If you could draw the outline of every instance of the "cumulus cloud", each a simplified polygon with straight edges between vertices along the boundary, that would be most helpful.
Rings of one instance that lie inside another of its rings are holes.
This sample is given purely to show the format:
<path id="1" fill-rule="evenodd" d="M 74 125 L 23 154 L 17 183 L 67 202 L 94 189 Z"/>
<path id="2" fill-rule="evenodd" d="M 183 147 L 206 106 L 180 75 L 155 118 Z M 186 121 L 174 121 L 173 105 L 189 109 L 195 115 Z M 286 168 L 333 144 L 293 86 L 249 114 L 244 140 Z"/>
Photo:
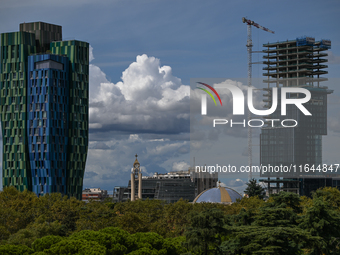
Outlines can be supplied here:
<path id="1" fill-rule="evenodd" d="M 189 86 L 183 85 L 178 77 L 173 76 L 171 67 L 167 66 L 161 66 L 159 58 L 149 57 L 144 54 L 137 57 L 135 61 L 123 72 L 121 80 L 115 84 L 108 81 L 105 74 L 96 65 L 90 65 L 90 126 L 93 132 L 108 132 L 114 130 L 118 132 L 158 134 L 176 134 L 189 132 Z"/>
<path id="2" fill-rule="evenodd" d="M 111 82 L 100 68 L 94 64 L 90 64 L 90 140 L 88 157 L 86 167 L 87 174 L 83 185 L 95 186 L 112 189 L 114 185 L 126 185 L 130 177 L 131 168 L 135 159 L 134 155 L 138 153 L 138 159 L 141 164 L 143 175 L 150 175 L 155 172 L 165 172 L 181 170 L 188 170 L 190 158 L 189 152 L 190 110 L 189 98 L 190 87 L 182 84 L 181 80 L 172 74 L 172 69 L 168 66 L 162 66 L 159 59 L 145 55 L 136 56 L 136 61 L 130 64 L 122 74 L 121 80 L 115 83 Z M 228 114 L 231 114 L 232 102 L 227 93 L 221 93 L 222 100 L 226 103 Z M 219 132 L 212 132 L 206 136 L 203 136 L 205 146 L 209 146 L 205 139 L 217 140 Z M 233 83 L 245 90 L 246 86 L 241 83 Z M 91 60 L 93 60 L 93 49 L 90 48 Z M 225 82 L 234 82 L 229 80 Z"/>

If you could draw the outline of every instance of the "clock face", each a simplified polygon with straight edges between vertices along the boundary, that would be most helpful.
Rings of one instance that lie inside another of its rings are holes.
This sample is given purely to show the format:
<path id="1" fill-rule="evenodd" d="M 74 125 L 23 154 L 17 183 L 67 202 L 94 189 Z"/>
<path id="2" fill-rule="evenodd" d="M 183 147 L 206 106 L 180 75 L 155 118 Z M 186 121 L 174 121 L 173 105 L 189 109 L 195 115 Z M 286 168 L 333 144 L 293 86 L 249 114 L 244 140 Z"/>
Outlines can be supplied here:
<path id="1" fill-rule="evenodd" d="M 135 164 L 134 166 L 135 168 L 139 168 L 140 165 L 139 164 Z"/>

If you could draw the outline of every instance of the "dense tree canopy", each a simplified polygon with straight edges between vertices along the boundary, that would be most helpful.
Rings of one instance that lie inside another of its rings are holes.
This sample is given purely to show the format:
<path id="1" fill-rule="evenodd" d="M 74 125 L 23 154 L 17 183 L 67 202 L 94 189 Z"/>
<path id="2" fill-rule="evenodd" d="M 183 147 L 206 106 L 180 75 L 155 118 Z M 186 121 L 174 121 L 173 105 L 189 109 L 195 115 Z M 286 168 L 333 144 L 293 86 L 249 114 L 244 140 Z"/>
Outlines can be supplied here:
<path id="1" fill-rule="evenodd" d="M 113 204 L 109 201 L 102 202 L 92 201 L 87 203 L 71 198 L 63 197 L 59 194 L 49 194 L 39 198 L 30 192 L 19 192 L 13 188 L 6 188 L 0 195 L 0 254 L 33 254 L 37 255 L 56 254 L 104 254 L 121 255 L 128 254 L 147 255 L 212 254 L 244 255 L 253 254 L 340 254 L 340 192 L 334 188 L 326 188 L 315 191 L 312 198 L 301 197 L 295 194 L 283 192 L 273 195 L 266 201 L 257 195 L 246 197 L 230 205 L 207 203 L 194 204 L 181 200 L 175 203 L 169 204 L 159 200 L 146 200 Z"/>

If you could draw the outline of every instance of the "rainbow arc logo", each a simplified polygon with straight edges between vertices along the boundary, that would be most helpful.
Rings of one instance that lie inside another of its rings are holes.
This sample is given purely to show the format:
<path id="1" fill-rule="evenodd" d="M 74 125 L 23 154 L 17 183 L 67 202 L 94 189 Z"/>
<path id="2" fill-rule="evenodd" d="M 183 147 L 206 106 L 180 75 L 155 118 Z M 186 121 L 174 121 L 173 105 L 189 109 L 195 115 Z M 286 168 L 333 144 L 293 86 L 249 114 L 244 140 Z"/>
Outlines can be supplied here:
<path id="1" fill-rule="evenodd" d="M 196 82 L 199 84 L 203 86 L 205 86 L 203 87 L 197 87 L 197 88 L 202 90 L 206 92 L 213 100 L 216 106 L 217 106 L 216 100 L 215 99 L 213 95 L 210 91 L 206 89 L 207 88 L 210 89 L 217 97 L 218 98 L 221 105 L 222 107 L 222 102 L 220 97 L 216 90 L 211 86 L 205 83 L 200 82 Z M 205 87 L 206 87 L 205 89 L 204 87 Z"/>

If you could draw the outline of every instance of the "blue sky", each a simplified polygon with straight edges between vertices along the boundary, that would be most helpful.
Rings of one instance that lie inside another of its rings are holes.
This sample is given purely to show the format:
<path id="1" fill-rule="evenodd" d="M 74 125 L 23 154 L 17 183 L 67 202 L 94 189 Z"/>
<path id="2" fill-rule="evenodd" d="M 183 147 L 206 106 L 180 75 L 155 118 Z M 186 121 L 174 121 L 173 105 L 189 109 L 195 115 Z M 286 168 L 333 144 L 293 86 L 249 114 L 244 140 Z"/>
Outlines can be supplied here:
<path id="1" fill-rule="evenodd" d="M 205 77 L 216 77 L 241 78 L 247 76 L 247 55 L 246 48 L 247 30 L 241 19 L 245 16 L 263 26 L 275 31 L 274 35 L 255 28 L 252 29 L 254 50 L 262 50 L 262 44 L 271 41 L 281 41 L 306 35 L 321 39 L 330 39 L 332 43 L 329 60 L 329 73 L 327 77 L 338 77 L 340 64 L 340 37 L 338 19 L 340 8 L 340 1 L 239 1 L 209 1 L 193 0 L 169 1 L 147 0 L 91 1 L 93 0 L 55 1 L 28 0 L 8 1 L 2 0 L 0 6 L 0 33 L 19 31 L 19 23 L 39 21 L 61 25 L 63 29 L 63 39 L 75 39 L 89 42 L 92 48 L 93 58 L 90 68 L 90 142 L 84 187 L 99 187 L 111 191 L 115 185 L 126 185 L 128 180 L 135 153 L 140 154 L 140 161 L 146 174 L 184 169 L 190 164 L 189 143 L 189 100 L 188 89 L 190 78 Z M 262 77 L 262 65 L 253 65 L 253 77 Z M 228 186 L 237 185 L 241 188 L 242 181 L 226 180 Z M 253 62 L 262 60 L 260 55 L 253 55 Z"/>

